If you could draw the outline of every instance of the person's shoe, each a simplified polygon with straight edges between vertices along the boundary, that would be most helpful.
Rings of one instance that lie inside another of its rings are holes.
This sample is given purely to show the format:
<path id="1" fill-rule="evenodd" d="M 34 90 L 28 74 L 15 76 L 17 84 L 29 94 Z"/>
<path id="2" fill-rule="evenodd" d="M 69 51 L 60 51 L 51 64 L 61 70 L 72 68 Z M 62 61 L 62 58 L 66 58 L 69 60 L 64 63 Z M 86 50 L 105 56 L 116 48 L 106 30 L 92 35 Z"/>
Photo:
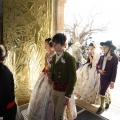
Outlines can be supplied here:
<path id="1" fill-rule="evenodd" d="M 106 102 L 105 107 L 106 110 L 109 109 L 109 104 L 107 103 Z"/>
<path id="2" fill-rule="evenodd" d="M 102 114 L 104 112 L 104 108 L 99 107 L 96 113 L 97 114 Z"/>

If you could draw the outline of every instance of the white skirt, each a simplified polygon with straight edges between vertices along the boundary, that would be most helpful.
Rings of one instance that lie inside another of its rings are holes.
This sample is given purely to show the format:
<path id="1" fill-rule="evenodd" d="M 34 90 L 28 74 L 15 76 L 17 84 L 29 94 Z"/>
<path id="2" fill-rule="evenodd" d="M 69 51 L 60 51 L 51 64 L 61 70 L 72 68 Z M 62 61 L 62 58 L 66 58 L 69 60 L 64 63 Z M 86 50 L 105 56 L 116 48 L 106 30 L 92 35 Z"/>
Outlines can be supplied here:
<path id="1" fill-rule="evenodd" d="M 75 95 L 76 93 L 79 97 L 80 95 L 80 99 L 87 102 L 92 104 L 96 104 L 99 105 L 100 103 L 100 98 L 99 94 L 100 86 L 99 74 L 97 74 L 96 67 L 91 67 L 93 68 L 88 67 L 89 64 L 85 64 L 85 65 L 78 69 L 77 72 L 77 81 L 74 89 Z"/>
<path id="2" fill-rule="evenodd" d="M 31 120 L 54 120 L 54 117 L 53 106 L 51 97 L 52 87 L 48 82 L 48 79 L 47 74 L 42 73 L 39 78 L 35 86 L 31 96 L 30 101 L 28 108 L 28 119 Z"/>

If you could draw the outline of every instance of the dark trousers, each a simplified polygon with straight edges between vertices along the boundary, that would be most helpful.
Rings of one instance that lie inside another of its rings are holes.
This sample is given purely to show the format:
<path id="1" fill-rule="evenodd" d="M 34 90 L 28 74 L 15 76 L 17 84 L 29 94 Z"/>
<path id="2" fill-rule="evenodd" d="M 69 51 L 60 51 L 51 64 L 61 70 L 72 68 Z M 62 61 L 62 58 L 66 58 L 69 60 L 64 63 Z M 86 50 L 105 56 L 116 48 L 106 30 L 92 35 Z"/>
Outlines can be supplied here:
<path id="1" fill-rule="evenodd" d="M 110 77 L 106 75 L 102 75 L 100 79 L 100 95 L 105 96 L 107 90 L 111 82 Z"/>
<path id="2" fill-rule="evenodd" d="M 4 115 L 3 120 L 15 120 L 17 110 L 17 106 L 16 103 L 13 107 L 7 110 L 6 110 Z"/>

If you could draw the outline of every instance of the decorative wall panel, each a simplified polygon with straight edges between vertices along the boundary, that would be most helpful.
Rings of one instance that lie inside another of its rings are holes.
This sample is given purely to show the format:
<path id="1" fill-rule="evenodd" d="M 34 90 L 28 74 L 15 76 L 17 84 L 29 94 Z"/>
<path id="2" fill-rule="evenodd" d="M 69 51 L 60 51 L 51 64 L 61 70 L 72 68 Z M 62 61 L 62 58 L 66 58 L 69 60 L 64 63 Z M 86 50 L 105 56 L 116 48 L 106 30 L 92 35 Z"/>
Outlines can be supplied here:
<path id="1" fill-rule="evenodd" d="M 45 54 L 44 43 L 45 38 L 47 38 L 51 36 L 51 28 L 52 4 L 52 0 L 8 0 L 4 0 L 4 17 L 3 22 L 4 20 L 4 26 L 3 30 L 4 34 L 4 41 L 3 39 L 4 44 L 8 50 L 8 56 L 6 60 L 6 63 L 8 66 L 12 71 L 14 75 L 15 83 L 15 89 L 16 97 L 19 103 L 22 104 L 28 101 L 32 90 L 36 81 L 37 80 L 42 69 L 44 65 L 44 58 Z"/>

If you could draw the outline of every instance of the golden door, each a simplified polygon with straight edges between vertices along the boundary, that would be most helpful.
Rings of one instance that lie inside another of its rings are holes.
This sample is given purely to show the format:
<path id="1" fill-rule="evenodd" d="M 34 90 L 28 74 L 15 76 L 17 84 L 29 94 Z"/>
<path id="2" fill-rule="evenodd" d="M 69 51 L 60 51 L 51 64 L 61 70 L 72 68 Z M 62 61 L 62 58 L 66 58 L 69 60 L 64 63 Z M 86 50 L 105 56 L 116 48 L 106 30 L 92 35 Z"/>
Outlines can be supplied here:
<path id="1" fill-rule="evenodd" d="M 40 73 L 43 68 L 44 64 L 44 58 L 45 54 L 44 43 L 45 38 L 47 38 L 51 36 L 52 6 L 52 0 L 8 0 L 4 0 L 3 7 L 3 16 L 4 14 L 3 23 L 3 34 L 4 36 L 3 41 L 8 51 L 8 56 L 6 60 L 6 65 L 10 68 L 14 75 L 15 83 L 15 92 L 19 105 L 28 102 L 30 97 L 31 91 L 32 90 L 35 83 L 38 78 Z"/>

